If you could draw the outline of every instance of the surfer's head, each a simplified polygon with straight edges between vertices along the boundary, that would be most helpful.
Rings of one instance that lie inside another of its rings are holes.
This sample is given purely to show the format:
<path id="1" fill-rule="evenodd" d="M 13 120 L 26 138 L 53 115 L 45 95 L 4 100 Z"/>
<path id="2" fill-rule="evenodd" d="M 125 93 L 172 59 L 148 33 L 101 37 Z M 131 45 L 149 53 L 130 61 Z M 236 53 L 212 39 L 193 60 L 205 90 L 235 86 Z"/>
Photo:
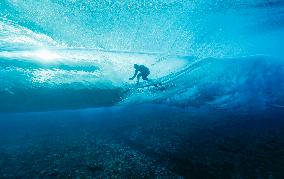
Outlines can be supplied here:
<path id="1" fill-rule="evenodd" d="M 134 68 L 137 69 L 138 67 L 138 65 L 136 64 L 134 64 Z"/>

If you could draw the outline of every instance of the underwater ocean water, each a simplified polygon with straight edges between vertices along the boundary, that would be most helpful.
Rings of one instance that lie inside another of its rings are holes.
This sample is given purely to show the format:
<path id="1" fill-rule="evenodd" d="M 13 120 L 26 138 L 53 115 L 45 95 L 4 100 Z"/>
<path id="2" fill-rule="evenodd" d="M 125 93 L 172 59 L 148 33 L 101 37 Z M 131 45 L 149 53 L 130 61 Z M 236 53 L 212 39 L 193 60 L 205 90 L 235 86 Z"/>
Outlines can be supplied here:
<path id="1" fill-rule="evenodd" d="M 87 0 L 0 0 L 0 178 L 202 178 L 268 178 L 273 179 L 284 178 L 284 1 L 278 0 Z M 141 80 L 139 84 L 128 79 L 134 74 L 133 64 L 144 65 L 150 69 L 149 81 Z"/>

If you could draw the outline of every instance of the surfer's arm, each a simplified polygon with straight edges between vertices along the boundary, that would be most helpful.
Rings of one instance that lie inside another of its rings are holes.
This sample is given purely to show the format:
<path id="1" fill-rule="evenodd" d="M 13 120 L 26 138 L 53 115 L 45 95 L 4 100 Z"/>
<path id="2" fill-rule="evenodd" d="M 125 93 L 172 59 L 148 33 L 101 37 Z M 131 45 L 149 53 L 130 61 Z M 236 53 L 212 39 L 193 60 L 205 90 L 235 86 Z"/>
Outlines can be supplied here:
<path id="1" fill-rule="evenodd" d="M 129 78 L 129 80 L 133 80 L 137 75 L 138 74 L 138 70 L 135 70 L 135 75 L 134 73 L 133 77 Z"/>

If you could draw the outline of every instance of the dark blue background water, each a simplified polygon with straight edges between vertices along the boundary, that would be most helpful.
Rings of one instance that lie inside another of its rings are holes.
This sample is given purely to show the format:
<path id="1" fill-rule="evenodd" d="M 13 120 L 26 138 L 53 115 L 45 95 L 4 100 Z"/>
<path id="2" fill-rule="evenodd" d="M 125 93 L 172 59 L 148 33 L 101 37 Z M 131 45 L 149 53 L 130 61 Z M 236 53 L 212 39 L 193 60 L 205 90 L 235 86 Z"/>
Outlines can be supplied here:
<path id="1" fill-rule="evenodd" d="M 2 177 L 104 177 L 150 177 L 177 178 L 181 176 L 187 178 L 191 177 L 198 178 L 232 178 L 240 176 L 253 178 L 264 177 L 282 178 L 284 138 L 282 112 L 273 111 L 256 114 L 239 114 L 203 108 L 197 109 L 183 109 L 164 106 L 150 105 L 145 106 L 105 108 L 69 111 L 37 113 L 7 114 L 1 114 L 1 161 L 1 170 Z"/>

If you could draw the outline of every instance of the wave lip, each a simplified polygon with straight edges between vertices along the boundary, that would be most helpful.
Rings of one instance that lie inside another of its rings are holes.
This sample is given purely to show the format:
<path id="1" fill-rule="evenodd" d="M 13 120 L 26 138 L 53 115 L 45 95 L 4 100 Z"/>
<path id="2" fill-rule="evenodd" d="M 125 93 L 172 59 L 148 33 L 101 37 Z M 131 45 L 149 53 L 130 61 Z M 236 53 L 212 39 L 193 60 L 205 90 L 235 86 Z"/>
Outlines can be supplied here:
<path id="1" fill-rule="evenodd" d="M 121 100 L 122 93 L 122 89 L 82 89 L 78 90 L 65 88 L 58 89 L 40 88 L 36 88 L 32 89 L 20 89 L 12 91 L 5 89 L 0 92 L 1 99 L 0 106 L 0 112 L 16 112 L 39 111 L 64 110 L 65 109 L 75 109 L 93 107 L 109 106 L 113 106 Z"/>
<path id="2" fill-rule="evenodd" d="M 44 34 L 38 33 L 35 32 L 23 26 L 21 26 L 12 21 L 7 20 L 0 17 L 0 30 L 1 28 L 0 37 L 0 51 L 10 51 L 23 50 L 32 48 L 47 47 L 58 47 L 63 45 L 56 42 L 50 37 Z"/>

